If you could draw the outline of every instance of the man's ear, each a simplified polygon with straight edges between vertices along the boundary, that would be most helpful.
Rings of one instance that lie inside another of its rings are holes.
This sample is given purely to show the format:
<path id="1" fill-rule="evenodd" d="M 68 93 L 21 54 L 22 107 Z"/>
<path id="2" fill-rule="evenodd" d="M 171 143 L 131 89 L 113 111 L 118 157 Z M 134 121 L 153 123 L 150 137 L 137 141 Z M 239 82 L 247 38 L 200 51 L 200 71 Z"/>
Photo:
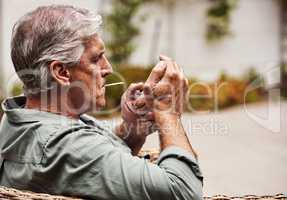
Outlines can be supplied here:
<path id="1" fill-rule="evenodd" d="M 51 74 L 55 81 L 59 83 L 59 84 L 63 86 L 67 86 L 70 85 L 70 73 L 68 69 L 65 64 L 59 61 L 52 61 L 49 66 Z"/>

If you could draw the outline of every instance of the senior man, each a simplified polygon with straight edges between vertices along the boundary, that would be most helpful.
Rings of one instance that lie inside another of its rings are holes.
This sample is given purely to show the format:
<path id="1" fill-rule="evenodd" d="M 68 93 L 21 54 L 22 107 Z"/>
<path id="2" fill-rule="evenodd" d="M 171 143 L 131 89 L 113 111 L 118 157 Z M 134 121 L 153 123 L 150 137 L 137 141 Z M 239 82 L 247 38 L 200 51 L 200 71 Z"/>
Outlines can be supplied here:
<path id="1" fill-rule="evenodd" d="M 146 82 L 131 85 L 122 97 L 122 114 L 123 122 L 113 131 L 96 119 L 84 114 L 89 111 L 99 109 L 105 105 L 105 76 L 111 73 L 112 69 L 106 57 L 104 44 L 98 32 L 101 18 L 87 10 L 70 6 L 55 5 L 51 6 L 40 7 L 22 17 L 15 25 L 13 29 L 11 47 L 11 56 L 17 74 L 24 84 L 25 96 L 7 98 L 2 105 L 5 114 L 1 122 L 0 135 L 0 185 L 38 192 L 74 196 L 92 199 L 135 199 L 163 200 L 174 199 L 181 200 L 202 199 L 202 176 L 198 166 L 196 156 L 189 142 L 180 120 L 184 95 L 187 87 L 187 83 L 179 66 L 168 58 L 163 56 L 160 62 L 155 66 Z M 136 156 L 144 143 L 147 135 L 152 133 L 152 127 L 156 127 L 159 135 L 161 153 L 156 165 Z"/>

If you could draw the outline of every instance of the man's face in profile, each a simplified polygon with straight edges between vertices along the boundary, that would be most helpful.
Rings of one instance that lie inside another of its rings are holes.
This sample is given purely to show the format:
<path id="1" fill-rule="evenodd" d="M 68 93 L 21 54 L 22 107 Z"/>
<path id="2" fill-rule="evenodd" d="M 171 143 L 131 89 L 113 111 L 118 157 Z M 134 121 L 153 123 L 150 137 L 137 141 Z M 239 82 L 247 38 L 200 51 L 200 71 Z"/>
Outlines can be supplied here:
<path id="1" fill-rule="evenodd" d="M 101 38 L 97 35 L 90 37 L 85 43 L 85 48 L 84 52 L 81 57 L 79 64 L 71 69 L 71 81 L 72 85 L 70 91 L 69 96 L 73 103 L 76 109 L 80 109 L 83 105 L 88 106 L 88 112 L 105 106 L 105 76 L 111 73 L 112 69 L 110 64 L 104 54 L 105 52 L 105 48 L 104 43 Z"/>

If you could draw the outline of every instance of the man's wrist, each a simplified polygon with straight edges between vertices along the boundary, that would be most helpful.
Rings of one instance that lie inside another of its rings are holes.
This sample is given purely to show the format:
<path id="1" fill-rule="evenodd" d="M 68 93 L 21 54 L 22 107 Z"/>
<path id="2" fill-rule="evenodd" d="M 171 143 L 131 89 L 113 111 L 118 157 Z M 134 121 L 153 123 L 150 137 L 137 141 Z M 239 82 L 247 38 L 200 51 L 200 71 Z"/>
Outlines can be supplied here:
<path id="1" fill-rule="evenodd" d="M 155 121 L 157 125 L 158 128 L 163 127 L 169 125 L 167 126 L 176 125 L 180 122 L 181 122 L 181 116 L 177 114 L 163 113 L 156 113 L 155 116 Z"/>
<path id="2" fill-rule="evenodd" d="M 137 155 L 137 154 L 146 140 L 146 136 L 145 135 L 141 135 L 136 132 L 136 124 L 130 123 L 123 121 L 122 123 L 117 126 L 115 131 L 118 137 L 119 136 L 121 138 L 132 151 L 133 155 Z"/>
<path id="3" fill-rule="evenodd" d="M 123 121 L 116 127 L 116 131 L 115 131 L 117 136 L 124 140 L 126 140 L 130 135 L 133 131 L 132 129 L 134 129 L 133 127 L 124 121 Z"/>

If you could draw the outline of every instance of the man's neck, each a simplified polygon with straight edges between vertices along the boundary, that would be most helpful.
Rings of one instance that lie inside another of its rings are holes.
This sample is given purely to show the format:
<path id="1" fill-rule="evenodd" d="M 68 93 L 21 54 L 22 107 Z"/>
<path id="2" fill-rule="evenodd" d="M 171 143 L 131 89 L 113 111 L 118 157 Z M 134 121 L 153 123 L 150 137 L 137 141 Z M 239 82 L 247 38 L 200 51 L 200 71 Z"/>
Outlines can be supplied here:
<path id="1" fill-rule="evenodd" d="M 38 95 L 36 96 L 27 96 L 26 99 L 27 97 L 25 108 L 30 109 L 34 109 L 42 111 L 48 112 L 65 116 L 72 118 L 79 119 L 80 114 L 73 112 L 70 111 L 73 109 L 69 109 L 68 103 L 64 100 L 60 98 L 56 97 L 55 98 L 51 97 L 49 97 L 46 95 Z"/>

